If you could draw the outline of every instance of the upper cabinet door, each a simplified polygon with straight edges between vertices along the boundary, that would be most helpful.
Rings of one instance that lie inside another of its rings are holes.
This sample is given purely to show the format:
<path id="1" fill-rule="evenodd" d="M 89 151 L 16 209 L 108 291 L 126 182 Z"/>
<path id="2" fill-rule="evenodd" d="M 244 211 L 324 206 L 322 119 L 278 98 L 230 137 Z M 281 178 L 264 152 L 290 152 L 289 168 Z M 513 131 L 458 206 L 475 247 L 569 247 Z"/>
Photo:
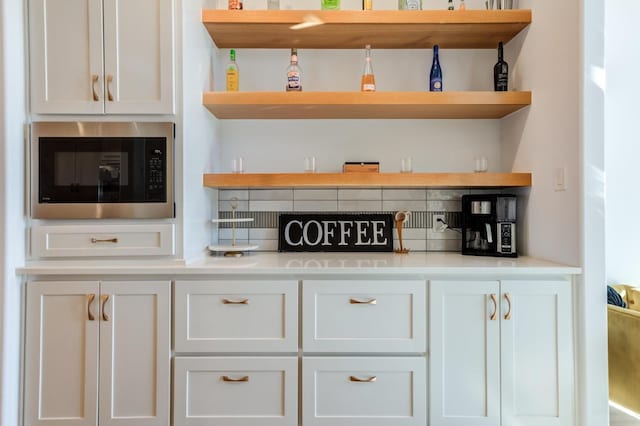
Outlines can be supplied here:
<path id="1" fill-rule="evenodd" d="M 102 0 L 29 0 L 30 18 L 30 67 L 31 89 L 31 112 L 36 113 L 90 114 L 103 113 L 104 109 L 102 31 Z"/>
<path id="2" fill-rule="evenodd" d="M 27 284 L 25 339 L 25 365 L 24 424 L 30 426 L 95 426 L 97 421 L 98 377 L 98 314 L 99 282 L 31 282 Z"/>
<path id="3" fill-rule="evenodd" d="M 171 298 L 170 282 L 102 282 L 100 304 L 100 426 L 165 426 L 169 424 L 170 374 L 170 358 L 171 354 L 170 339 L 171 329 L 170 314 Z"/>
<path id="4" fill-rule="evenodd" d="M 174 0 L 104 0 L 105 90 L 105 109 L 106 113 L 127 114 L 172 114 L 174 110 L 174 21 L 173 16 Z"/>
<path id="5" fill-rule="evenodd" d="M 571 286 L 570 281 L 542 281 L 522 282 L 502 281 L 501 313 L 502 387 L 502 425 L 539 426 L 573 426 L 573 348 Z"/>

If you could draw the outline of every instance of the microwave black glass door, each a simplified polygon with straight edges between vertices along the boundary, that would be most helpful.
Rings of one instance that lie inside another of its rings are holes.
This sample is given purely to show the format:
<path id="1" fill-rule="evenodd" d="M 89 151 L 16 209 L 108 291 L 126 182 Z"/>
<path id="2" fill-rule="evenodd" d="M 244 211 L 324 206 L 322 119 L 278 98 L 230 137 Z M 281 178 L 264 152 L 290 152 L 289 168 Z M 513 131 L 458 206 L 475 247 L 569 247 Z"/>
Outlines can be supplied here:
<path id="1" fill-rule="evenodd" d="M 40 137 L 39 142 L 39 203 L 151 203 L 166 202 L 167 197 L 166 184 L 167 174 L 166 159 L 166 139 L 161 137 L 153 138 L 129 137 L 120 138 L 116 137 Z"/>

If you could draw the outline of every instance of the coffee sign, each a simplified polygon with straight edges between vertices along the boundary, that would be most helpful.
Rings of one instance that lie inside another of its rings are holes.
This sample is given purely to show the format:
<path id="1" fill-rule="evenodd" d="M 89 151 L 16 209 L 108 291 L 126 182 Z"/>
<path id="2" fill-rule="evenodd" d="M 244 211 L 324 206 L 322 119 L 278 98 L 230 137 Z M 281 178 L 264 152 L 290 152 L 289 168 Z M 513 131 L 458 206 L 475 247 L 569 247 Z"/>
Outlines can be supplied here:
<path id="1" fill-rule="evenodd" d="M 284 252 L 391 252 L 393 248 L 393 218 L 391 214 L 281 214 L 279 218 L 279 251 Z"/>

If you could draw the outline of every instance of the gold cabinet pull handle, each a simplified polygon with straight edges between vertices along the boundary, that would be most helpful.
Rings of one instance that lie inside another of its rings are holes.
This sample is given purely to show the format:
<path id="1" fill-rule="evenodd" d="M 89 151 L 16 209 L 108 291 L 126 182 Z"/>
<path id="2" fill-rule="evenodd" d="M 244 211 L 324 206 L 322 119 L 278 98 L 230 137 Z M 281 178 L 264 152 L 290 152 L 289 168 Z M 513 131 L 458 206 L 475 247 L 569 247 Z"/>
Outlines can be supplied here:
<path id="1" fill-rule="evenodd" d="M 99 101 L 99 96 L 96 91 L 96 83 L 98 82 L 99 76 L 96 74 L 92 74 L 92 85 L 93 101 Z"/>
<path id="2" fill-rule="evenodd" d="M 509 293 L 505 293 L 505 299 L 507 300 L 508 304 L 508 311 L 505 315 L 504 319 L 506 320 L 510 320 L 511 319 L 512 305 L 512 301 Z"/>
<path id="3" fill-rule="evenodd" d="M 111 103 L 114 99 L 112 94 L 110 85 L 113 80 L 113 76 L 111 75 L 107 75 L 107 89 L 108 101 L 111 101 Z"/>
<path id="4" fill-rule="evenodd" d="M 497 319 L 497 313 L 498 309 L 497 304 L 497 295 L 495 294 L 491 294 L 490 296 L 492 303 L 493 301 L 494 310 L 492 314 L 490 316 L 490 320 L 493 321 Z"/>
<path id="5" fill-rule="evenodd" d="M 249 299 L 233 300 L 224 298 L 222 302 L 226 305 L 249 305 L 250 301 Z"/>
<path id="6" fill-rule="evenodd" d="M 102 317 L 103 321 L 109 321 L 109 318 L 107 314 L 105 309 L 109 296 L 108 294 L 104 294 L 103 296 L 102 294 L 102 307 L 101 311 L 102 313 Z"/>
<path id="7" fill-rule="evenodd" d="M 375 298 L 371 298 L 367 300 L 364 300 L 353 298 L 350 299 L 350 304 L 357 304 L 376 305 L 377 303 L 377 299 Z"/>
<path id="8" fill-rule="evenodd" d="M 232 383 L 236 383 L 249 382 L 249 376 L 245 376 L 238 378 L 234 378 L 224 375 L 226 376 L 222 376 L 222 380 L 225 382 Z"/>
<path id="9" fill-rule="evenodd" d="M 91 309 L 93 302 L 95 298 L 95 294 L 88 294 L 87 297 L 87 312 L 88 320 L 91 321 L 95 321 L 95 317 Z"/>
<path id="10" fill-rule="evenodd" d="M 105 243 L 118 243 L 118 238 L 105 239 L 101 239 L 91 238 L 91 240 L 90 240 L 92 244 Z"/>
<path id="11" fill-rule="evenodd" d="M 350 376 L 349 379 L 351 382 L 366 383 L 372 383 L 377 381 L 377 377 L 376 376 L 372 376 L 368 378 L 360 378 L 356 376 Z"/>

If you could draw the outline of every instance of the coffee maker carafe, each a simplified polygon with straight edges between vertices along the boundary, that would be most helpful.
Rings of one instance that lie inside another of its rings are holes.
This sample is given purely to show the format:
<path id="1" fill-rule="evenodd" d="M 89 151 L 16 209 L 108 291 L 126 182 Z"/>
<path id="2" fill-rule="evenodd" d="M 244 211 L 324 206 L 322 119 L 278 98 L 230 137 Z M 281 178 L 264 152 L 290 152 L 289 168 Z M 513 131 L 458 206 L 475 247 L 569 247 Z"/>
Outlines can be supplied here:
<path id="1" fill-rule="evenodd" d="M 462 195 L 462 254 L 469 255 L 507 257 L 517 257 L 516 248 L 516 195 L 489 194 L 485 195 Z"/>

